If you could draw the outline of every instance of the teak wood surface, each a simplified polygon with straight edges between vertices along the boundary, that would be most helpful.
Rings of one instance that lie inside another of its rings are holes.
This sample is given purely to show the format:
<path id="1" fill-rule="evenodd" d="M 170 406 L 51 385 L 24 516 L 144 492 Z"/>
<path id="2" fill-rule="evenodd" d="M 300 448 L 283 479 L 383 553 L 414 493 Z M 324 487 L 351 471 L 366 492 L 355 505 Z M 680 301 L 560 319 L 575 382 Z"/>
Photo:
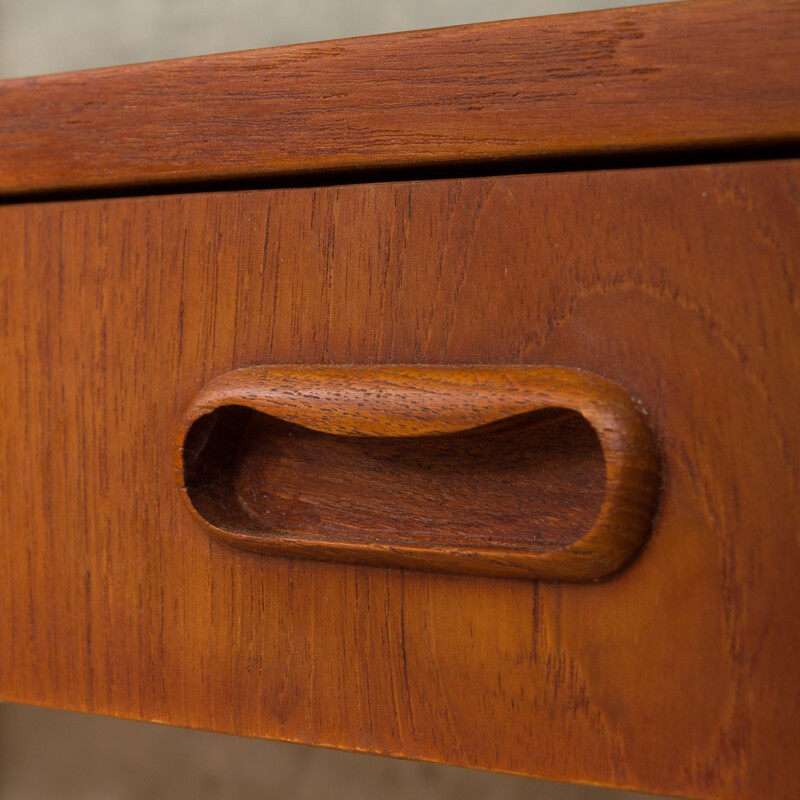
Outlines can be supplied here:
<path id="1" fill-rule="evenodd" d="M 626 565 L 640 549 L 650 529 L 660 483 L 659 458 L 643 413 L 623 388 L 588 372 L 555 367 L 505 366 L 324 366 L 254 367 L 235 370 L 212 381 L 191 404 L 176 441 L 176 478 L 191 511 L 212 534 L 236 546 L 272 554 L 480 575 L 537 579 L 594 580 L 609 576 Z"/>
<path id="2" fill-rule="evenodd" d="M 717 150 L 800 143 L 800 2 L 796 0 L 699 0 L 334 41 L 0 82 L 0 195 L 200 182 L 262 179 L 352 170 L 475 165 L 478 170 L 495 169 L 507 162 L 618 154 L 669 153 L 676 159 L 698 148 Z"/>
<path id="3" fill-rule="evenodd" d="M 541 776 L 702 797 L 788 798 L 800 783 L 797 652 L 800 645 L 800 495 L 798 491 L 800 364 L 798 161 L 722 165 L 12 205 L 0 208 L 0 481 L 0 697 L 9 700 Z M 588 370 L 620 384 L 645 408 L 662 456 L 664 486 L 652 536 L 635 561 L 615 578 L 592 584 L 505 580 L 264 556 L 215 541 L 196 523 L 173 480 L 175 431 L 196 394 L 219 374 L 251 365 L 483 364 L 549 364 Z"/>

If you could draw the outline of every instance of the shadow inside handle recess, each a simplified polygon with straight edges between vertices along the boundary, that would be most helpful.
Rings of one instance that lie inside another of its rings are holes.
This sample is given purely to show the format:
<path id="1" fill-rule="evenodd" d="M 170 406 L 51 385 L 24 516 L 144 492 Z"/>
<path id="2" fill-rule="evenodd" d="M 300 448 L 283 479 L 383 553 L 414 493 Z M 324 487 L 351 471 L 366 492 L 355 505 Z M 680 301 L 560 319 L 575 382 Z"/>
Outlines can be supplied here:
<path id="1" fill-rule="evenodd" d="M 552 550 L 577 541 L 592 527 L 602 504 L 605 487 L 605 468 L 602 450 L 592 426 L 578 413 L 561 409 L 533 412 L 460 433 L 419 437 L 352 437 L 321 433 L 239 406 L 224 406 L 195 421 L 184 441 L 184 476 L 191 503 L 206 521 L 223 530 L 260 535 L 300 535 L 305 538 L 366 543 L 517 548 L 527 550 Z"/>

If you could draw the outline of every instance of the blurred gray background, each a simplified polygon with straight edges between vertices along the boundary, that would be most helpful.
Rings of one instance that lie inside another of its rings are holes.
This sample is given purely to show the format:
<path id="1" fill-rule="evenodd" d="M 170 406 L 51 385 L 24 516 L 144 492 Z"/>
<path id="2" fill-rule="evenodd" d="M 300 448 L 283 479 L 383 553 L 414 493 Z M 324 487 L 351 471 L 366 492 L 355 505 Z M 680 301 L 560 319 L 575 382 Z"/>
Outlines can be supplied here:
<path id="1" fill-rule="evenodd" d="M 399 800 L 523 800 L 633 800 L 644 795 L 557 784 L 454 768 L 275 743 L 0 703 L 0 799 L 5 800 L 131 800 L 239 798 L 246 800 L 333 798 Z M 609 0 L 369 0 L 296 0 L 289 2 L 253 0 L 0 0 L 0 77 L 5 78 L 360 35 L 639 4 Z"/>

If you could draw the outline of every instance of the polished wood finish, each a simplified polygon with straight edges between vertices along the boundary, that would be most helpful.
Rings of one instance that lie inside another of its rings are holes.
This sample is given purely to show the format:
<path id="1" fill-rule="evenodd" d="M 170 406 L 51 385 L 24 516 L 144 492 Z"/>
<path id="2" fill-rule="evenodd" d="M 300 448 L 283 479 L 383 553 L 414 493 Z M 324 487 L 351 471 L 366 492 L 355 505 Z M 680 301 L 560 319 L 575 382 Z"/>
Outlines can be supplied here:
<path id="1" fill-rule="evenodd" d="M 800 142 L 800 2 L 796 0 L 701 0 L 354 39 L 0 82 L 0 194 L 78 190 L 240 179 L 253 180 L 327 172 L 418 166 L 480 164 L 479 169 L 496 168 L 503 162 L 563 157 L 749 147 Z"/>
<path id="2" fill-rule="evenodd" d="M 700 797 L 790 798 L 799 784 L 798 711 L 800 464 L 800 280 L 799 164 L 794 161 L 7 206 L 0 209 L 0 408 L 0 697 L 11 700 L 491 769 Z M 652 536 L 636 560 L 616 578 L 594 584 L 517 581 L 273 557 L 228 547 L 199 528 L 174 484 L 174 441 L 183 415 L 203 385 L 231 369 L 260 364 L 476 364 L 552 364 L 589 370 L 619 384 L 642 403 L 662 454 L 664 486 Z"/>
<path id="3" fill-rule="evenodd" d="M 617 572 L 639 550 L 649 531 L 660 482 L 658 455 L 643 416 L 624 389 L 596 375 L 573 369 L 517 366 L 423 367 L 416 366 L 350 367 L 246 367 L 216 378 L 192 403 L 177 439 L 176 477 L 191 510 L 210 532 L 233 545 L 272 554 L 502 577 L 595 580 Z M 309 429 L 324 435 L 309 438 Z"/>

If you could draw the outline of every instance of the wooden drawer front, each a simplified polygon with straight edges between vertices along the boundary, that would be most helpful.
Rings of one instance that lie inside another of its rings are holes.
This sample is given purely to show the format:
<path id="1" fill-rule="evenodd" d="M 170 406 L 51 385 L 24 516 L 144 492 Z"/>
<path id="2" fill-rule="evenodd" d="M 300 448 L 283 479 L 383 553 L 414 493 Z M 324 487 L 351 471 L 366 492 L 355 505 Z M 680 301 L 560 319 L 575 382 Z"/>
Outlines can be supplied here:
<path id="1" fill-rule="evenodd" d="M 783 797 L 800 781 L 796 751 L 800 630 L 798 591 L 800 331 L 797 188 L 799 162 L 759 163 L 18 205 L 0 208 L 0 408 L 0 521 L 0 693 L 4 699 L 509 771 L 702 796 Z M 192 519 L 173 481 L 172 449 L 178 423 L 195 394 L 213 377 L 248 364 L 546 364 L 587 369 L 619 383 L 643 404 L 657 438 L 665 472 L 661 506 L 650 541 L 632 566 L 611 581 L 580 585 L 457 576 L 263 556 L 216 543 Z"/>

